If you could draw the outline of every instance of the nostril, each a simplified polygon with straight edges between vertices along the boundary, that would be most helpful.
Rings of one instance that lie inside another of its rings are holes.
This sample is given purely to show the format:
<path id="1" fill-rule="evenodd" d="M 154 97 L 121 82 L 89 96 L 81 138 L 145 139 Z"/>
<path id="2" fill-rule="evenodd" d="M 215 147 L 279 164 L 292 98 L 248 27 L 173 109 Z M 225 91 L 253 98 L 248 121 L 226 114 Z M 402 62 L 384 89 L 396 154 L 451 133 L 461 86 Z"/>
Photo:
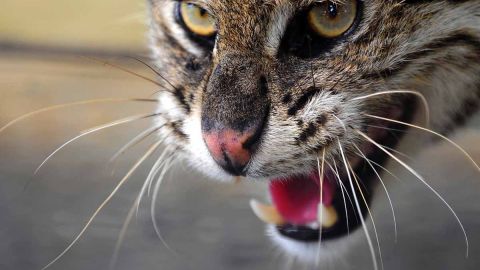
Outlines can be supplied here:
<path id="1" fill-rule="evenodd" d="M 225 126 L 207 118 L 202 119 L 202 135 L 210 154 L 217 164 L 232 175 L 245 175 L 245 170 L 251 159 L 257 149 L 268 119 L 269 113 L 269 107 L 267 106 L 263 117 L 259 119 L 258 116 L 255 122 L 248 127 L 239 129 Z"/>
<path id="2" fill-rule="evenodd" d="M 240 132 L 233 130 L 227 130 L 204 132 L 203 136 L 208 149 L 215 162 L 232 175 L 243 175 L 245 167 L 247 166 L 254 152 L 254 146 L 258 140 L 259 135 L 255 128 L 255 130 Z"/>
<path id="3" fill-rule="evenodd" d="M 223 151 L 223 160 L 219 162 L 217 161 L 218 164 L 226 171 L 231 174 L 235 176 L 245 175 L 244 170 L 246 166 L 248 163 L 248 161 L 243 163 L 238 163 L 239 160 L 231 157 L 227 151 Z"/>
<path id="4" fill-rule="evenodd" d="M 270 113 L 270 107 L 268 106 L 262 120 L 257 125 L 255 128 L 254 132 L 243 144 L 243 148 L 248 149 L 253 152 L 259 144 L 260 140 L 268 121 L 269 111 Z"/>

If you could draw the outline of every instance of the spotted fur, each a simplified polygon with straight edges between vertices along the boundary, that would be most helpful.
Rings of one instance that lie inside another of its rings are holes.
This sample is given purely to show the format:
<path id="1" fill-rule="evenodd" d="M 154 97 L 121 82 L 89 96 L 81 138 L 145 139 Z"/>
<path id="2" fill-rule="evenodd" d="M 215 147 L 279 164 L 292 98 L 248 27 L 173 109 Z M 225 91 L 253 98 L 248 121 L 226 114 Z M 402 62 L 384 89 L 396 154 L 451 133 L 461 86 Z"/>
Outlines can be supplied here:
<path id="1" fill-rule="evenodd" d="M 175 0 L 150 0 L 151 25 L 150 32 L 152 55 L 158 69 L 175 87 L 174 91 L 162 91 L 162 103 L 159 109 L 170 122 L 169 138 L 171 143 L 179 147 L 179 154 L 202 172 L 219 179 L 232 179 L 211 158 L 202 138 L 202 117 L 213 115 L 228 117 L 228 121 L 253 121 L 266 115 L 266 124 L 257 150 L 246 171 L 247 178 L 260 179 L 286 176 L 294 172 L 309 172 L 316 164 L 319 153 L 325 149 L 331 158 L 339 157 L 332 143 L 338 138 L 348 150 L 352 143 L 361 140 L 353 129 L 365 130 L 368 120 L 364 114 L 381 114 L 392 107 L 404 106 L 399 95 L 383 95 L 373 98 L 359 100 L 354 98 L 382 91 L 393 90 L 412 90 L 421 92 L 429 102 L 431 113 L 431 128 L 447 133 L 455 129 L 457 125 L 478 111 L 480 90 L 480 0 L 460 1 L 436 0 L 427 1 L 373 0 L 360 1 L 361 10 L 358 21 L 348 33 L 325 46 L 321 46 L 308 53 L 296 54 L 285 49 L 290 25 L 296 14 L 314 4 L 314 0 L 191 0 L 207 10 L 216 18 L 218 31 L 214 47 L 209 50 L 195 43 L 175 20 Z M 421 121 L 422 112 L 414 103 L 411 108 L 415 113 L 415 121 Z M 230 75 L 229 80 L 218 81 L 218 73 Z"/>

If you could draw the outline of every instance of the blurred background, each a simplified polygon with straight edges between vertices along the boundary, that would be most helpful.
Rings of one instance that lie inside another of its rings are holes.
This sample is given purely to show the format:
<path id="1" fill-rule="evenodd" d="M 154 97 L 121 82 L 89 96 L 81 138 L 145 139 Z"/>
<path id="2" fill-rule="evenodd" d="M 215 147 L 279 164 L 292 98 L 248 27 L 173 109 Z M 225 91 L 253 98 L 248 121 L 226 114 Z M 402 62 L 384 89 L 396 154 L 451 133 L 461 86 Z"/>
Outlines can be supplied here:
<path id="1" fill-rule="evenodd" d="M 104 130 L 80 139 L 59 152 L 34 176 L 35 169 L 53 150 L 83 130 L 129 116 L 151 112 L 155 109 L 153 104 L 129 102 L 105 102 L 72 106 L 39 114 L 19 122 L 0 134 L 0 270 L 40 269 L 58 255 L 73 239 L 96 209 L 128 170 L 142 155 L 153 141 L 147 141 L 121 156 L 117 163 L 109 164 L 110 157 L 129 140 L 149 126 L 148 119 Z M 124 56 L 145 57 L 149 54 L 146 47 L 145 6 L 143 0 L 85 0 L 81 1 L 49 0 L 2 0 L 0 11 L 0 128 L 16 117 L 45 107 L 87 100 L 111 98 L 150 97 L 158 88 L 149 82 L 84 57 L 95 57 L 153 78 L 154 74 L 144 66 Z M 169 170 L 161 187 L 155 217 L 169 250 L 157 237 L 150 216 L 151 198 L 146 198 L 126 233 L 115 269 L 219 269 L 292 269 L 268 240 L 261 223 L 251 213 L 247 203 L 251 197 L 260 198 L 264 195 L 264 185 L 255 183 L 225 184 L 208 181 L 181 164 Z M 478 208 L 462 207 L 477 199 L 480 188 L 467 180 L 456 187 L 469 183 L 468 193 L 461 190 L 453 192 L 447 180 L 434 185 L 458 211 L 470 235 L 471 259 L 464 260 L 463 237 L 455 220 L 435 196 L 416 181 L 402 178 L 407 183 L 392 194 L 400 230 L 398 243 L 394 244 L 390 212 L 386 203 L 376 208 L 379 230 L 383 246 L 385 269 L 477 269 L 480 250 Z M 124 221 L 154 161 L 147 160 L 98 216 L 77 244 L 50 269 L 108 269 Z M 367 248 L 355 250 L 339 267 L 329 267 L 325 269 L 372 269 Z M 427 171 L 460 182 L 452 162 Z M 470 172 L 470 180 L 479 178 Z"/>
<path id="2" fill-rule="evenodd" d="M 61 151 L 34 177 L 34 171 L 44 158 L 57 147 L 83 130 L 128 116 L 152 112 L 155 106 L 150 103 L 103 103 L 73 106 L 40 114 L 22 121 L 0 134 L 0 259 L 0 270 L 41 269 L 67 246 L 122 177 L 146 150 L 152 141 L 148 141 L 123 155 L 115 165 L 107 163 L 113 154 L 133 137 L 148 127 L 150 122 L 145 120 L 105 130 L 78 140 Z M 150 97 L 157 89 L 155 85 L 115 69 L 87 59 L 82 56 L 98 58 L 154 78 L 149 69 L 123 56 L 147 57 L 145 5 L 143 0 L 91 0 L 75 1 L 53 0 L 2 0 L 0 11 L 0 127 L 23 114 L 49 106 L 86 100 L 108 98 Z M 272 247 L 267 243 L 261 223 L 252 215 L 248 207 L 249 197 L 261 194 L 257 186 L 219 184 L 202 179 L 197 175 L 180 165 L 171 169 L 162 185 L 157 205 L 156 217 L 163 236 L 174 252 L 167 249 L 157 237 L 150 218 L 150 198 L 145 199 L 127 232 L 116 269 L 247 269 L 251 264 L 264 269 L 274 267 Z M 50 269 L 107 269 L 123 223 L 154 161 L 148 160 L 101 213 L 76 246 Z M 252 231 L 252 225 L 260 229 Z"/>

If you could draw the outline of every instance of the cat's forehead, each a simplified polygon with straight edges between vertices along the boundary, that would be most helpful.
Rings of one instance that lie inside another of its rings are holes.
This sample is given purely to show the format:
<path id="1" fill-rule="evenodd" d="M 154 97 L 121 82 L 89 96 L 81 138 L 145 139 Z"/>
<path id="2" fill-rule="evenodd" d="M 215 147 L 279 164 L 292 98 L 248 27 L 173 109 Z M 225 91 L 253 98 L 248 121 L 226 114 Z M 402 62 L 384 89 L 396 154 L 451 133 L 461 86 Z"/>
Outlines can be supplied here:
<path id="1" fill-rule="evenodd" d="M 233 11 L 238 10 L 247 10 L 253 12 L 256 10 L 262 10 L 266 8 L 272 10 L 276 7 L 289 7 L 291 8 L 307 6 L 312 4 L 316 2 L 323 2 L 323 0 L 250 0 L 246 1 L 230 0 L 192 0 L 187 2 L 191 3 L 196 4 L 205 8 L 213 12 Z"/>

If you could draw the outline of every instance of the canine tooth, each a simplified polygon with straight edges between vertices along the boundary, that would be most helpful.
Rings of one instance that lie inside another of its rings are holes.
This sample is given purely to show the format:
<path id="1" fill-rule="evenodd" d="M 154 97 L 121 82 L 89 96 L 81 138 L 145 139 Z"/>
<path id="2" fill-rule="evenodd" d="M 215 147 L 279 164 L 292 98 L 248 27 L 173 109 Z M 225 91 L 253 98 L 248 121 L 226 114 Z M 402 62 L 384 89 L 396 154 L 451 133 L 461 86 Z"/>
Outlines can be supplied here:
<path id="1" fill-rule="evenodd" d="M 336 210 L 333 205 L 328 206 L 324 206 L 326 205 L 320 203 L 318 207 L 318 221 L 322 226 L 322 228 L 330 228 L 334 226 L 337 223 L 338 219 L 338 215 Z"/>
<path id="2" fill-rule="evenodd" d="M 285 221 L 278 212 L 274 206 L 265 204 L 253 199 L 250 201 L 250 205 L 253 211 L 258 218 L 264 222 L 268 224 L 277 225 L 281 225 L 286 223 Z"/>

